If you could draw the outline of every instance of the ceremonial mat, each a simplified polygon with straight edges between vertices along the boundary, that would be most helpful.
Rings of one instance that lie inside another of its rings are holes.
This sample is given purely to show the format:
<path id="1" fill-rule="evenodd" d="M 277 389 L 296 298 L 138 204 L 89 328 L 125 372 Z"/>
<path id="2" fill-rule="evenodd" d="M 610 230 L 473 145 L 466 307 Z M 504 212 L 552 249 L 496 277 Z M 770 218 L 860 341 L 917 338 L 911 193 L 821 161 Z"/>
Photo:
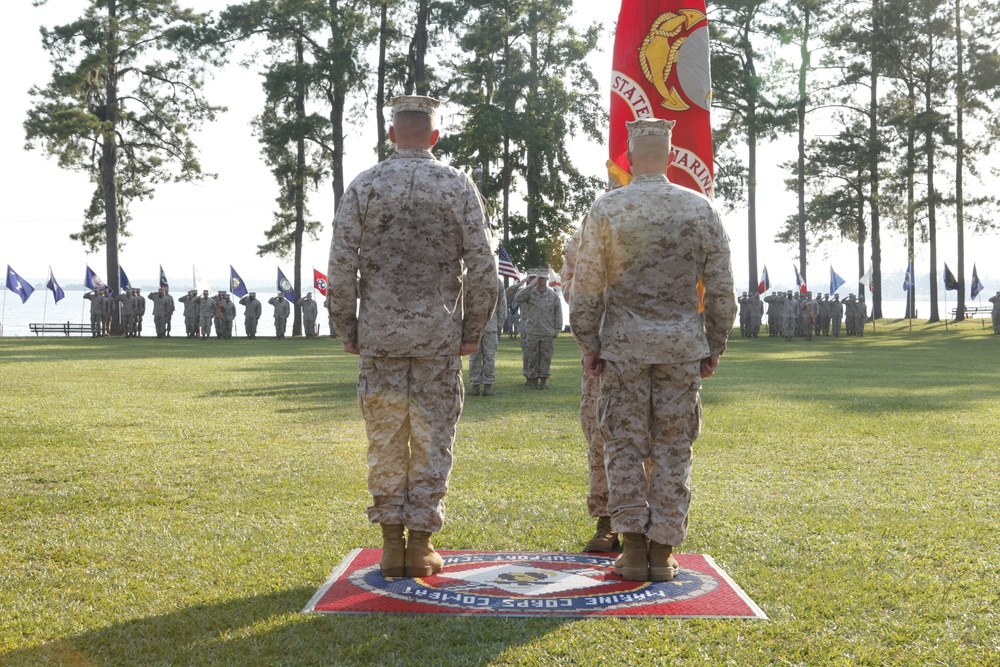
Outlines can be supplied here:
<path id="1" fill-rule="evenodd" d="M 341 613 L 421 613 L 481 615 L 575 617 L 602 616 L 650 616 L 767 619 L 764 613 L 707 554 L 675 554 L 681 569 L 672 582 L 634 582 L 621 579 L 612 572 L 614 555 L 530 552 L 440 551 L 445 567 L 434 576 L 418 578 L 383 578 L 378 567 L 381 549 L 368 548 L 352 550 L 302 612 Z"/>

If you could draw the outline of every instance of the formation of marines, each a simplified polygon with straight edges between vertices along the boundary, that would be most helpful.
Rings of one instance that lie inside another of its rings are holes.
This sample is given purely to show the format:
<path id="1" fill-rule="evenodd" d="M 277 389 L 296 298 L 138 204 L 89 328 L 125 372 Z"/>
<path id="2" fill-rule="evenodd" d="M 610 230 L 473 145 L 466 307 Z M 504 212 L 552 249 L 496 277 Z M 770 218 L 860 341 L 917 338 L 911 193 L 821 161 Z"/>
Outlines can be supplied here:
<path id="1" fill-rule="evenodd" d="M 182 306 L 186 338 L 211 338 L 213 327 L 217 338 L 226 339 L 232 338 L 237 311 L 231 295 L 223 290 L 212 296 L 205 289 L 200 296 L 193 288 L 177 300 Z M 122 334 L 126 337 L 137 337 L 141 335 L 147 299 L 152 302 L 155 329 L 158 338 L 170 337 L 172 320 L 175 309 L 174 299 L 167 288 L 161 288 L 144 298 L 138 288 L 127 288 L 119 297 Z M 110 336 L 114 312 L 114 300 L 110 297 L 108 288 L 99 288 L 84 294 L 83 298 L 89 300 L 92 337 Z M 247 338 L 256 339 L 258 322 L 262 314 L 262 306 L 255 292 L 250 292 L 238 301 L 244 308 L 244 325 Z M 310 338 L 318 335 L 317 319 L 318 306 L 308 292 L 301 302 L 305 337 Z M 268 301 L 274 306 L 275 328 L 278 338 L 284 338 L 287 320 L 291 312 L 288 300 L 280 293 Z"/>
<path id="2" fill-rule="evenodd" d="M 810 291 L 794 293 L 790 290 L 786 292 L 776 292 L 761 299 L 756 292 L 744 293 L 738 298 L 740 334 L 744 337 L 758 337 L 764 316 L 764 304 L 767 304 L 766 322 L 768 337 L 782 337 L 786 340 L 800 337 L 810 340 L 815 336 L 828 336 L 839 337 L 844 327 L 850 336 L 863 336 L 867 317 L 867 309 L 863 296 L 859 298 L 851 294 L 841 302 L 839 295 L 815 295 Z"/>

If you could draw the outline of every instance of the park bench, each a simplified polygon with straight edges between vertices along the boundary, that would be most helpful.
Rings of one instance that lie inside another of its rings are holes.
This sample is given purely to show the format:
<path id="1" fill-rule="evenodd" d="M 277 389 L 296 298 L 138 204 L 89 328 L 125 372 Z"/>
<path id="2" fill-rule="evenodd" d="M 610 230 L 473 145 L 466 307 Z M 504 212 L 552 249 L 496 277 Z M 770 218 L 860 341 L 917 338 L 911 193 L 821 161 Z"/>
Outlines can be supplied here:
<path id="1" fill-rule="evenodd" d="M 973 306 L 965 308 L 965 316 L 971 316 L 980 315 L 987 316 L 991 314 L 992 310 L 992 306 Z M 951 311 L 952 316 L 957 316 L 957 308 L 953 308 Z"/>
<path id="2" fill-rule="evenodd" d="M 29 328 L 36 336 L 45 333 L 59 333 L 69 337 L 72 334 L 78 334 L 82 335 L 91 333 L 91 325 L 66 322 L 64 323 L 29 323 Z"/>

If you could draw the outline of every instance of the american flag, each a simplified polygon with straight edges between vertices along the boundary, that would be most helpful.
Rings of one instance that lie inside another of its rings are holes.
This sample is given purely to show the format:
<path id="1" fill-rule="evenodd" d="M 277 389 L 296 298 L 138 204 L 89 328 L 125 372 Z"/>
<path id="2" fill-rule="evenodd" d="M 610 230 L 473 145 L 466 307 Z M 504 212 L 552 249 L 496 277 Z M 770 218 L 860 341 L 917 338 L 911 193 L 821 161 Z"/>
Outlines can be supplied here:
<path id="1" fill-rule="evenodd" d="M 517 268 L 512 261 L 509 255 L 503 246 L 499 246 L 498 253 L 499 262 L 498 265 L 498 275 L 505 277 L 509 277 L 515 280 L 520 280 L 521 277 Z"/>

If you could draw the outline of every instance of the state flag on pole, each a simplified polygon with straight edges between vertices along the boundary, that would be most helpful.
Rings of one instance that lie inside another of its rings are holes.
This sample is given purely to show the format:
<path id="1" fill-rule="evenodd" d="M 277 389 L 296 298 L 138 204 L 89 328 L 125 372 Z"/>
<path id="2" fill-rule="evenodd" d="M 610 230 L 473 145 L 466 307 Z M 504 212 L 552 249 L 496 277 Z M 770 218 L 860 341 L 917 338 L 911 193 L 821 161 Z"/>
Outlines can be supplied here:
<path id="1" fill-rule="evenodd" d="M 953 290 L 958 291 L 960 287 L 956 277 L 950 270 L 946 263 L 944 263 L 944 286 L 946 291 Z"/>
<path id="2" fill-rule="evenodd" d="M 230 266 L 230 293 L 235 296 L 241 297 L 246 296 L 248 292 L 244 282 L 237 272 L 235 270 L 231 264 Z"/>
<path id="3" fill-rule="evenodd" d="M 915 286 L 915 277 L 913 263 L 909 262 L 904 278 L 903 285 L 903 291 L 907 291 Z"/>
<path id="4" fill-rule="evenodd" d="M 110 296 L 114 296 L 107 284 L 87 265 L 86 267 L 85 282 L 85 286 L 93 291 L 102 290 L 100 289 L 108 290 Z"/>
<path id="5" fill-rule="evenodd" d="M 297 297 L 294 291 L 294 285 L 286 278 L 279 266 L 277 276 L 277 287 L 280 292 L 282 292 L 285 298 L 292 303 L 297 303 Z"/>
<path id="6" fill-rule="evenodd" d="M 119 265 L 120 290 L 127 291 L 132 289 L 130 282 L 122 266 Z"/>
<path id="7" fill-rule="evenodd" d="M 54 296 L 54 302 L 58 303 L 65 295 L 64 291 L 56 280 L 50 265 L 49 270 L 49 278 L 46 287 L 52 291 Z"/>
<path id="8" fill-rule="evenodd" d="M 328 277 L 314 268 L 313 270 L 314 276 L 314 289 L 319 293 L 325 296 L 327 295 Z"/>
<path id="9" fill-rule="evenodd" d="M 499 276 L 511 278 L 518 281 L 521 279 L 518 269 L 511 259 L 505 248 L 501 245 L 498 249 L 498 272 Z"/>
<path id="10" fill-rule="evenodd" d="M 803 293 L 808 292 L 807 287 L 801 276 L 797 267 L 793 263 L 793 267 L 795 274 L 796 283 L 798 287 L 798 292 Z"/>
<path id="11" fill-rule="evenodd" d="M 26 281 L 22 278 L 8 264 L 7 271 L 6 287 L 21 298 L 22 304 L 26 302 L 35 289 Z"/>
<path id="12" fill-rule="evenodd" d="M 709 30 L 705 0 L 622 0 L 616 31 L 612 65 L 608 172 L 610 180 L 621 186 L 631 181 L 630 167 L 626 158 L 628 147 L 626 122 L 644 118 L 658 118 L 675 121 L 672 137 L 672 162 L 666 174 L 670 181 L 712 197 L 714 189 L 714 164 L 710 114 L 711 98 L 711 80 Z"/>
<path id="13" fill-rule="evenodd" d="M 974 262 L 973 268 L 971 286 L 970 294 L 973 301 L 983 291 L 984 287 L 977 274 L 976 266 Z"/>
<path id="14" fill-rule="evenodd" d="M 768 272 L 765 264 L 762 271 L 760 283 L 759 282 L 758 287 L 757 294 L 763 294 L 771 288 L 771 284 L 769 280 Z"/>
<path id="15" fill-rule="evenodd" d="M 169 284 L 164 271 L 164 270 L 161 264 L 159 267 L 159 288 L 167 290 L 169 289 Z"/>
<path id="16" fill-rule="evenodd" d="M 830 290 L 829 294 L 832 295 L 845 283 L 845 280 L 835 272 L 831 263 L 830 268 Z"/>

